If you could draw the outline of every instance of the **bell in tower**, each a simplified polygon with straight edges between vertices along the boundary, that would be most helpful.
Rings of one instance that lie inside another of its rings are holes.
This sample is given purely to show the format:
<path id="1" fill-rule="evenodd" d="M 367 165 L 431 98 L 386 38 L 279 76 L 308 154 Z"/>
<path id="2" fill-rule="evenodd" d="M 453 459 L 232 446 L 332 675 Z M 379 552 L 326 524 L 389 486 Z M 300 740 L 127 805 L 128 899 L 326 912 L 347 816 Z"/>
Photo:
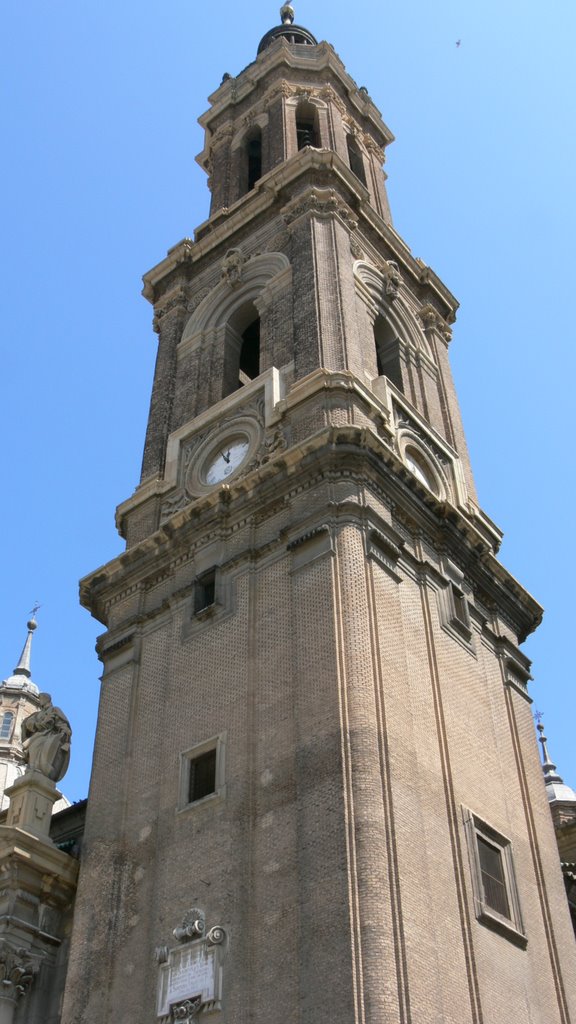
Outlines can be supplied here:
<path id="1" fill-rule="evenodd" d="M 331 46 L 294 23 L 294 11 L 285 4 L 280 25 L 263 35 L 255 60 L 236 77 L 225 76 L 200 121 L 206 135 L 200 161 L 211 191 L 210 217 L 144 276 L 144 295 L 153 305 L 158 352 L 139 487 L 116 511 L 126 551 L 82 581 L 82 602 L 106 628 L 97 645 L 104 671 L 96 747 L 63 1013 L 64 1024 L 215 1019 L 221 1021 L 399 1024 L 493 1024 L 502 1019 L 558 1024 L 574 1021 L 573 940 L 532 724 L 528 687 L 530 665 L 518 646 L 540 621 L 541 609 L 496 559 L 501 535 L 478 503 L 448 357 L 457 302 L 432 269 L 415 258 L 392 226 L 382 166 L 392 136 L 366 89 L 357 87 Z"/>

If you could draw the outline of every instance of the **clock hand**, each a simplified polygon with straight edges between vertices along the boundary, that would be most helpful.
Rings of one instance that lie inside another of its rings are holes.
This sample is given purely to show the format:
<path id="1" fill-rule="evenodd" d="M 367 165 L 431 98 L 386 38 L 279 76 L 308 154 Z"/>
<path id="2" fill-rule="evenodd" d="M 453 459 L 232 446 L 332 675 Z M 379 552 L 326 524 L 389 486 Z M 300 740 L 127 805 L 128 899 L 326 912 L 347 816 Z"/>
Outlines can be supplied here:
<path id="1" fill-rule="evenodd" d="M 230 451 L 229 449 L 227 455 L 223 450 L 222 455 L 222 456 L 224 460 L 227 464 L 230 463 L 231 454 L 230 456 Z"/>

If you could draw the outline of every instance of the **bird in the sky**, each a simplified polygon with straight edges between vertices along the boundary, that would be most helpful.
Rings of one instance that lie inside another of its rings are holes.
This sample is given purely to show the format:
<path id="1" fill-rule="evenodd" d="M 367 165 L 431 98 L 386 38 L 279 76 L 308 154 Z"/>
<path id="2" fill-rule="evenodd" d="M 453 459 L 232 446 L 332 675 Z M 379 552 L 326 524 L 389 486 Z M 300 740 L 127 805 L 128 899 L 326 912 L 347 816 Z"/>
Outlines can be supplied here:
<path id="1" fill-rule="evenodd" d="M 456 47 L 459 48 L 461 44 L 461 40 L 460 39 L 456 41 Z"/>

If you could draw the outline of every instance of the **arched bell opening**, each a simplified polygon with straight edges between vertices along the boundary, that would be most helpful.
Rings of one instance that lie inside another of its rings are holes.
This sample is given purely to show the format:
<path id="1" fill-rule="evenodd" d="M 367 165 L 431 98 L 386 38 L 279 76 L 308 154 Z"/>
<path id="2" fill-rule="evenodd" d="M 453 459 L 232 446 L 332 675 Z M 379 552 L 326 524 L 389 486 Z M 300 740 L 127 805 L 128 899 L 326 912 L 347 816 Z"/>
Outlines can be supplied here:
<path id="1" fill-rule="evenodd" d="M 296 131 L 298 151 L 308 146 L 315 148 L 320 148 L 320 137 L 317 108 L 308 101 L 301 101 L 296 108 Z"/>
<path id="2" fill-rule="evenodd" d="M 247 302 L 236 311 L 226 325 L 225 336 L 223 398 L 249 383 L 260 374 L 260 317 L 253 302 Z"/>
<path id="3" fill-rule="evenodd" d="M 347 134 L 346 137 L 349 165 L 352 172 L 360 181 L 367 188 L 367 183 L 362 152 L 356 138 L 351 134 Z"/>
<path id="4" fill-rule="evenodd" d="M 262 175 L 262 133 L 260 128 L 256 126 L 249 133 L 245 141 L 245 157 L 246 173 L 247 191 L 251 191 Z"/>
<path id="5" fill-rule="evenodd" d="M 386 376 L 400 391 L 404 393 L 400 353 L 400 340 L 392 326 L 380 313 L 374 321 L 374 338 L 378 376 Z"/>

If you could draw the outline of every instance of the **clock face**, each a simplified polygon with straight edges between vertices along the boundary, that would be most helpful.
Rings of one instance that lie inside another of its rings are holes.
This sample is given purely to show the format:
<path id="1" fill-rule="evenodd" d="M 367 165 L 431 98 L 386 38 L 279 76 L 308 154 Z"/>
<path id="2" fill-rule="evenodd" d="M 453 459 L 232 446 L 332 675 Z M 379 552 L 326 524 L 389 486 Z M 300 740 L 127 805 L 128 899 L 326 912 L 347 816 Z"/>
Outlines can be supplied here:
<path id="1" fill-rule="evenodd" d="M 206 484 L 213 485 L 222 482 L 231 476 L 242 464 L 247 456 L 250 444 L 248 436 L 236 436 L 223 441 L 207 460 L 204 467 L 203 477 Z"/>

